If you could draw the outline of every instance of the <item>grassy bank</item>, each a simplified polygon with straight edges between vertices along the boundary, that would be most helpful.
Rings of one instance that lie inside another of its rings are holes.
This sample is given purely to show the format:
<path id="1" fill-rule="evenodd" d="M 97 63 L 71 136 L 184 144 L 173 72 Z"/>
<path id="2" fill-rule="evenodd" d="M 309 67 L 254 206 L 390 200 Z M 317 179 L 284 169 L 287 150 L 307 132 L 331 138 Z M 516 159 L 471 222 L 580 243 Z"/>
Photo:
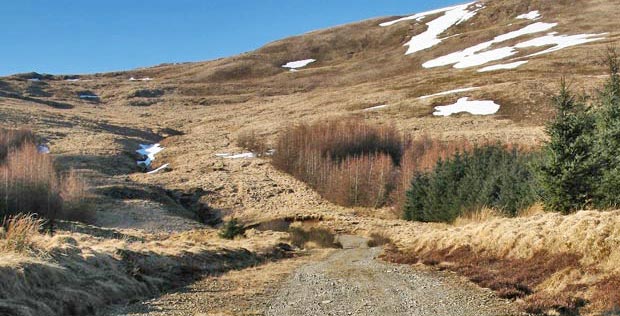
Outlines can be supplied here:
<path id="1" fill-rule="evenodd" d="M 158 294 L 165 290 L 184 285 L 198 277 L 256 265 L 266 261 L 287 256 L 286 252 L 277 247 L 279 240 L 277 236 L 251 241 L 222 241 L 217 236 L 217 232 L 208 230 L 187 232 L 160 239 L 147 235 L 112 238 L 60 231 L 52 236 L 37 233 L 40 222 L 36 222 L 30 217 L 21 217 L 0 235 L 0 314 L 25 316 L 44 315 L 92 315 L 109 305 L 126 303 Z"/>
<path id="2" fill-rule="evenodd" d="M 582 211 L 571 215 L 563 215 L 555 213 L 544 213 L 527 217 L 507 218 L 497 218 L 460 226 L 426 224 L 417 228 L 416 233 L 400 239 L 400 247 L 386 251 L 385 259 L 400 263 L 429 265 L 458 272 L 481 286 L 490 288 L 503 297 L 517 299 L 528 312 L 570 315 L 582 314 L 587 315 L 614 315 L 620 306 L 620 296 L 618 289 L 620 274 L 620 247 L 620 211 L 601 212 L 595 211 Z"/>

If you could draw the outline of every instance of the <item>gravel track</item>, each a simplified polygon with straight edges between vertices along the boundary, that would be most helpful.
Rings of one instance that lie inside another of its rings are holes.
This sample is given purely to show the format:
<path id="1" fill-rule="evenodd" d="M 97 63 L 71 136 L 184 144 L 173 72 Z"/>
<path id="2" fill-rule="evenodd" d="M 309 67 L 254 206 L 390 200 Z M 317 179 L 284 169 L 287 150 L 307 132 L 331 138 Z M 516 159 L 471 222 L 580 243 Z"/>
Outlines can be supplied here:
<path id="1" fill-rule="evenodd" d="M 339 242 L 345 247 L 322 256 L 270 263 L 266 265 L 229 273 L 219 277 L 208 277 L 187 287 L 151 300 L 116 309 L 104 314 L 109 316 L 146 315 L 156 316 L 163 315 L 193 316 L 216 315 L 264 315 L 283 316 L 328 315 L 405 315 L 426 316 L 430 315 L 453 316 L 511 316 L 520 314 L 509 301 L 497 298 L 490 290 L 482 289 L 450 272 L 439 272 L 424 268 L 387 263 L 375 258 L 381 253 L 381 248 L 366 248 L 366 240 L 352 236 L 339 236 Z"/>
<path id="2" fill-rule="evenodd" d="M 326 260 L 305 265 L 296 271 L 277 292 L 269 305 L 266 315 L 282 316 L 311 315 L 413 315 L 422 316 L 431 315 L 453 316 L 519 315 L 509 301 L 497 298 L 490 290 L 482 289 L 451 273 L 434 271 L 401 265 L 388 264 L 375 258 L 381 253 L 381 248 L 352 248 L 336 252 Z"/>

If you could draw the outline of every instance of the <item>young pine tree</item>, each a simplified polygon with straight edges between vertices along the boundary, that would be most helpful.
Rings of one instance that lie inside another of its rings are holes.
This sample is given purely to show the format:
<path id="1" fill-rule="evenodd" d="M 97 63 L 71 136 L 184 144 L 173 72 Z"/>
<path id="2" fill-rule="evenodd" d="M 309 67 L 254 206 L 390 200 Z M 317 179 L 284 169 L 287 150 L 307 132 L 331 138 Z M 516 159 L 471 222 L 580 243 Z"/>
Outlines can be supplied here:
<path id="1" fill-rule="evenodd" d="M 555 96 L 553 100 L 557 113 L 555 119 L 551 121 L 546 130 L 549 139 L 544 148 L 540 171 L 540 177 L 543 202 L 546 209 L 568 213 L 585 207 L 591 199 L 597 170 L 593 147 L 593 134 L 595 127 L 595 120 L 583 103 L 579 101 L 571 94 L 565 80 L 562 80 L 559 94 Z"/>
<path id="2" fill-rule="evenodd" d="M 597 154 L 597 162 L 600 166 L 600 180 L 597 184 L 594 200 L 596 206 L 601 208 L 612 207 L 620 205 L 620 77 L 619 73 L 620 69 L 620 62 L 616 49 L 609 48 L 606 60 L 609 68 L 610 76 L 602 91 L 599 92 L 598 103 L 599 112 L 597 118 L 597 144 L 596 148 Z"/>

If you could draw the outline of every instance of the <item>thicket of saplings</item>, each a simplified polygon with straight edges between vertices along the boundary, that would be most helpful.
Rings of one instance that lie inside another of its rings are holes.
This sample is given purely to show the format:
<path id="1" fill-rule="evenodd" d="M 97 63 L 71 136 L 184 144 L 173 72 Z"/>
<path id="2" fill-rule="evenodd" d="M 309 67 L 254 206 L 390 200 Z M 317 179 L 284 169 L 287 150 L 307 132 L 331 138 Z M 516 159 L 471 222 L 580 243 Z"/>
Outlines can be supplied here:
<path id="1" fill-rule="evenodd" d="M 88 206 L 88 198 L 84 182 L 72 171 L 61 174 L 56 170 L 52 157 L 47 154 L 39 153 L 35 142 L 36 138 L 30 130 L 20 130 L 0 129 L 0 218 L 5 224 L 10 222 L 10 217 L 22 214 L 33 214 L 47 221 L 51 225 L 55 219 L 77 220 L 87 222 L 92 220 L 92 213 Z"/>
<path id="2" fill-rule="evenodd" d="M 404 219 L 428 222 L 450 222 L 462 215 L 485 208 L 492 208 L 510 217 L 537 202 L 541 202 L 547 210 L 567 213 L 584 208 L 610 208 L 620 204 L 620 81 L 618 56 L 611 50 L 608 57 L 610 78 L 591 104 L 586 106 L 585 101 L 593 98 L 574 96 L 564 82 L 553 100 L 558 115 L 547 126 L 549 141 L 537 150 L 504 144 L 483 144 L 473 145 L 463 139 L 444 143 L 425 136 L 414 140 L 400 133 L 393 126 L 372 124 L 356 119 L 335 120 L 289 126 L 277 139 L 273 161 L 274 166 L 307 183 L 329 201 L 345 206 L 380 207 L 391 205 L 401 211 Z"/>
<path id="3" fill-rule="evenodd" d="M 441 142 L 426 136 L 413 140 L 406 138 L 392 126 L 369 124 L 357 119 L 347 119 L 317 122 L 312 124 L 301 124 L 289 127 L 281 133 L 276 143 L 272 163 L 278 168 L 307 183 L 327 199 L 335 203 L 346 206 L 380 207 L 388 205 L 404 205 L 405 192 L 409 186 L 409 180 L 415 172 L 431 168 L 437 159 L 448 156 L 458 148 L 471 147 L 467 141 Z"/>

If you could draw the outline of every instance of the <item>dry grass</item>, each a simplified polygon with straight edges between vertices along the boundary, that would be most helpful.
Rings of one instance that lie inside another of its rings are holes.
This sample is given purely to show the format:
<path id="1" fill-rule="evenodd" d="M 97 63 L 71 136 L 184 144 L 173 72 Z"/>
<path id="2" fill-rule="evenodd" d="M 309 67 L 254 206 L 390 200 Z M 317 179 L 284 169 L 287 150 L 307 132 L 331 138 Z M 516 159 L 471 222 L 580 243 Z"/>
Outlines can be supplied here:
<path id="1" fill-rule="evenodd" d="M 59 176 L 54 165 L 53 158 L 49 155 L 39 153 L 36 146 L 32 141 L 35 136 L 28 130 L 2 130 L 0 134 L 2 141 L 0 145 L 0 151 L 6 151 L 6 156 L 0 162 L 0 215 L 4 216 L 25 213 L 33 213 L 45 218 L 53 220 L 57 218 L 90 222 L 94 221 L 94 213 L 87 202 L 89 198 L 88 189 L 84 181 L 72 170 L 63 176 Z"/>
<path id="2" fill-rule="evenodd" d="M 31 130 L 23 129 L 8 129 L 0 128 L 0 162 L 5 160 L 10 150 L 21 147 L 25 143 L 34 143 L 35 137 Z"/>
<path id="3" fill-rule="evenodd" d="M 544 206 L 540 203 L 536 203 L 531 206 L 527 208 L 520 210 L 518 214 L 517 213 L 517 217 L 530 217 L 543 214 L 545 213 Z"/>
<path id="4" fill-rule="evenodd" d="M 32 249 L 34 237 L 38 236 L 44 222 L 31 215 L 20 214 L 15 216 L 5 218 L 2 224 L 2 231 L 0 231 L 0 253 L 12 252 L 21 253 L 25 253 Z"/>
<path id="5" fill-rule="evenodd" d="M 424 225 L 415 227 L 416 234 L 400 240 L 404 254 L 391 259 L 403 263 L 426 263 L 445 269 L 451 269 L 469 277 L 473 281 L 496 290 L 500 295 L 508 297 L 525 297 L 524 307 L 531 311 L 541 311 L 554 310 L 566 313 L 578 311 L 586 315 L 612 309 L 618 297 L 617 276 L 620 272 L 620 249 L 617 244 L 620 239 L 620 211 L 606 212 L 582 211 L 572 215 L 564 216 L 554 213 L 545 213 L 526 217 L 490 219 L 479 223 L 474 222 L 464 226 L 440 226 Z"/>
<path id="6" fill-rule="evenodd" d="M 502 212 L 494 209 L 486 207 L 476 211 L 469 212 L 456 218 L 452 225 L 457 226 L 463 226 L 476 223 L 482 223 L 490 220 L 502 218 Z"/>
<path id="7" fill-rule="evenodd" d="M 31 143 L 25 143 L 21 147 L 10 149 L 5 163 L 0 166 L 0 194 L 1 198 L 0 205 L 3 216 L 22 212 L 29 213 L 36 213 L 43 217 L 55 219 L 62 208 L 62 200 L 60 196 L 60 190 L 59 181 L 53 163 L 52 158 L 48 155 L 39 154 L 35 145 Z"/>
<path id="8" fill-rule="evenodd" d="M 369 237 L 370 238 L 366 244 L 370 247 L 375 247 L 394 244 L 388 233 L 384 232 L 385 231 L 381 231 L 379 232 L 372 232 Z"/>
<path id="9" fill-rule="evenodd" d="M 17 252 L 13 250 L 0 252 L 0 278 L 3 282 L 0 288 L 0 314 L 25 316 L 48 315 L 71 316 L 94 315 L 107 306 L 126 303 L 159 294 L 163 291 L 185 285 L 199 277 L 258 265 L 267 261 L 288 257 L 288 253 L 277 246 L 280 240 L 274 237 L 260 238 L 251 242 L 230 241 L 213 246 L 204 241 L 212 242 L 216 231 L 193 231 L 191 236 L 175 235 L 154 241 L 153 236 L 139 236 L 143 238 L 108 239 L 75 233 L 59 232 L 54 236 L 40 234 L 34 230 L 36 221 L 22 217 L 11 226 L 13 240 L 18 239 L 23 250 L 33 250 L 38 256 L 32 256 L 29 251 Z M 4 245 L 4 239 L 0 239 L 0 245 Z"/>
<path id="10" fill-rule="evenodd" d="M 255 129 L 248 129 L 250 130 L 245 130 L 239 133 L 237 137 L 237 146 L 244 149 L 248 150 L 260 157 L 264 155 L 269 149 L 267 144 L 264 138 L 259 135 Z"/>

